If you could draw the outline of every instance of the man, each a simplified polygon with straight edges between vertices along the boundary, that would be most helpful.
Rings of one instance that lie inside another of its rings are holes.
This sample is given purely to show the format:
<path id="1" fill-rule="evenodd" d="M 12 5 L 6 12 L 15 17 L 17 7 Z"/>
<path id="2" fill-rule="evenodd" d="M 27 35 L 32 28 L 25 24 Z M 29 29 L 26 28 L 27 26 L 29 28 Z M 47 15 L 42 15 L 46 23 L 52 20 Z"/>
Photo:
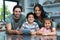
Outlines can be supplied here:
<path id="1" fill-rule="evenodd" d="M 22 34 L 22 30 L 20 30 L 22 24 L 25 20 L 25 16 L 21 14 L 22 10 L 22 7 L 18 5 L 16 5 L 13 9 L 13 14 L 9 16 L 6 20 L 6 29 L 8 34 Z"/>

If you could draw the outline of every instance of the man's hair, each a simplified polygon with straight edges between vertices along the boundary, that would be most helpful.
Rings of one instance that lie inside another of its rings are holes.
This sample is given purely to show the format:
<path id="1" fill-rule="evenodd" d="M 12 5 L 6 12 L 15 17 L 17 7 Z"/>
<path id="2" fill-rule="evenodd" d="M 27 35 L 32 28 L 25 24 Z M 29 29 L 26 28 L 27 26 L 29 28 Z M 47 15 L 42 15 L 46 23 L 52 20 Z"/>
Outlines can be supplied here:
<path id="1" fill-rule="evenodd" d="M 14 12 L 15 8 L 20 8 L 22 12 L 22 6 L 18 5 L 15 5 L 13 9 Z"/>

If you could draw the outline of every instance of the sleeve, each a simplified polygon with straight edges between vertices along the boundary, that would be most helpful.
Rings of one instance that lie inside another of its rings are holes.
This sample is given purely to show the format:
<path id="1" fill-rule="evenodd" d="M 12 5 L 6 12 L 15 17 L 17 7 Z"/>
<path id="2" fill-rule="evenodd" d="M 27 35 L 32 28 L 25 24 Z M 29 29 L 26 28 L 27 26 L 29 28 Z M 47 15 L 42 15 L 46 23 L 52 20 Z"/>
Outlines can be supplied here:
<path id="1" fill-rule="evenodd" d="M 36 22 L 35 29 L 36 31 L 39 30 L 39 27 L 37 23 Z"/>
<path id="2" fill-rule="evenodd" d="M 23 23 L 21 27 L 22 31 L 24 29 L 25 25 L 25 23 Z"/>
<path id="3" fill-rule="evenodd" d="M 47 18 L 51 18 L 49 14 L 46 12 L 45 13 L 45 17 Z"/>
<path id="4" fill-rule="evenodd" d="M 6 24 L 11 23 L 11 22 L 13 18 L 12 19 L 13 15 L 12 14 L 10 15 L 5 19 L 6 23 Z"/>
<path id="5" fill-rule="evenodd" d="M 53 27 L 56 28 L 57 27 L 57 23 L 53 21 L 52 20 Z"/>
<path id="6" fill-rule="evenodd" d="M 43 26 L 40 30 L 43 32 L 44 30 Z"/>
<path id="7" fill-rule="evenodd" d="M 36 25 L 36 28 L 39 28 L 38 24 L 36 23 L 35 27 Z"/>
<path id="8" fill-rule="evenodd" d="M 11 23 L 11 19 L 10 18 L 6 18 L 5 20 L 6 24 Z"/>

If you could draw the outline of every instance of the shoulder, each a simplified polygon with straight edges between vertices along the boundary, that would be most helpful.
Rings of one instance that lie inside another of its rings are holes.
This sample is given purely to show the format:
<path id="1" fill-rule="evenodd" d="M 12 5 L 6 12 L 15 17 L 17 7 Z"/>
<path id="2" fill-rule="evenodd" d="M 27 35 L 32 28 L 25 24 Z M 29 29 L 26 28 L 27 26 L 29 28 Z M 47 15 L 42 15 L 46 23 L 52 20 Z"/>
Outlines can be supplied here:
<path id="1" fill-rule="evenodd" d="M 56 30 L 56 28 L 52 28 L 52 30 Z"/>
<path id="2" fill-rule="evenodd" d="M 49 14 L 46 12 L 45 11 L 45 16 L 46 18 L 50 18 Z"/>
<path id="3" fill-rule="evenodd" d="M 45 29 L 43 26 L 41 29 Z"/>
<path id="4" fill-rule="evenodd" d="M 56 32 L 56 28 L 52 28 L 52 31 L 55 32 Z"/>
<path id="5" fill-rule="evenodd" d="M 41 30 L 42 30 L 46 28 L 42 27 Z"/>
<path id="6" fill-rule="evenodd" d="M 21 17 L 25 18 L 25 15 L 21 14 Z"/>
<path id="7" fill-rule="evenodd" d="M 46 29 L 44 28 L 43 26 L 40 30 L 42 31 Z"/>
<path id="8" fill-rule="evenodd" d="M 11 20 L 13 17 L 13 14 L 9 15 L 5 20 L 9 20 L 7 19 Z"/>
<path id="9" fill-rule="evenodd" d="M 37 25 L 39 25 L 35 22 L 32 24 Z"/>
<path id="10" fill-rule="evenodd" d="M 13 14 L 10 15 L 5 19 L 6 23 L 11 23 L 11 22 L 13 19 Z"/>
<path id="11" fill-rule="evenodd" d="M 11 14 L 7 17 L 13 17 L 15 15 Z"/>
<path id="12" fill-rule="evenodd" d="M 5 19 L 7 19 L 10 18 L 8 19 L 13 18 L 13 14 L 11 14 Z"/>
<path id="13" fill-rule="evenodd" d="M 28 23 L 29 22 L 24 22 L 23 25 L 27 25 Z"/>
<path id="14" fill-rule="evenodd" d="M 20 17 L 20 19 L 25 21 L 26 19 L 25 15 L 21 14 Z"/>

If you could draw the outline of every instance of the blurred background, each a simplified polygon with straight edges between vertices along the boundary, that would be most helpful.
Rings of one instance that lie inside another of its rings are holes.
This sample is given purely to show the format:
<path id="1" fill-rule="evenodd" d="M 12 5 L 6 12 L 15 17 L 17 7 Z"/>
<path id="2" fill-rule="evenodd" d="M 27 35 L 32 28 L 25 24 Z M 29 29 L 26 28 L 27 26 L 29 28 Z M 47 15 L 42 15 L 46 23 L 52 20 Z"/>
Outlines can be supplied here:
<path id="1" fill-rule="evenodd" d="M 33 7 L 34 9 L 35 4 L 39 3 L 40 4 L 43 6 L 44 10 L 48 13 L 51 18 L 51 20 L 52 18 L 55 23 L 55 27 L 60 30 L 60 0 L 0 0 L 0 22 L 1 26 L 4 26 L 5 21 L 5 17 L 6 18 L 11 14 L 13 13 L 12 10 L 15 5 L 21 5 L 23 7 L 23 11 L 22 14 L 24 14 L 26 16 L 27 13 L 30 12 L 34 12 Z M 4 30 L 4 27 L 3 28 Z"/>

